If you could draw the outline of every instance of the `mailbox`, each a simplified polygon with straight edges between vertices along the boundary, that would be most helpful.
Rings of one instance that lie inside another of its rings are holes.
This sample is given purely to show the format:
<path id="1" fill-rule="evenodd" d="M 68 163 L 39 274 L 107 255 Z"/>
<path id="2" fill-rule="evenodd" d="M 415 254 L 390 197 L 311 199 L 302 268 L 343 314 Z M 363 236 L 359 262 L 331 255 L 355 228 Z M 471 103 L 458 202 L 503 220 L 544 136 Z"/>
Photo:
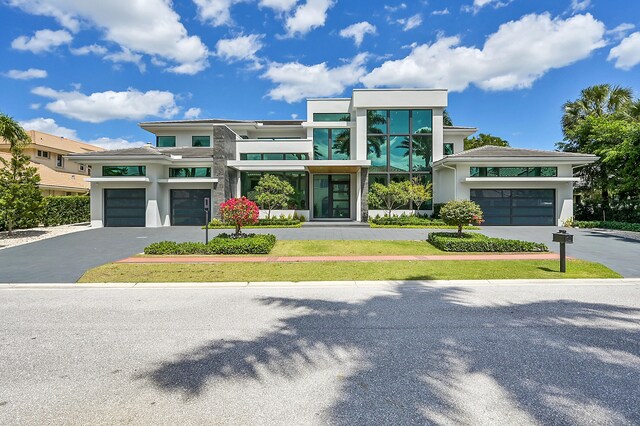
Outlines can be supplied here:
<path id="1" fill-rule="evenodd" d="M 572 234 L 568 234 L 565 230 L 559 230 L 558 232 L 554 233 L 553 234 L 553 242 L 568 244 L 573 244 L 573 236 Z"/>

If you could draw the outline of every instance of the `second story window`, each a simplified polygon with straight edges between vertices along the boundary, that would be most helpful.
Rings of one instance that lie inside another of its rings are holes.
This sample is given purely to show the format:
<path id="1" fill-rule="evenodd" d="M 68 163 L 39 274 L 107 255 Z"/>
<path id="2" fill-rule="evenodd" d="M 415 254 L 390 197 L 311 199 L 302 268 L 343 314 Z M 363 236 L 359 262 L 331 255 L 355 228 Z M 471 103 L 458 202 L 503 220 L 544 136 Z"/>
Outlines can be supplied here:
<path id="1" fill-rule="evenodd" d="M 38 150 L 37 151 L 37 157 L 46 158 L 50 158 L 50 155 L 48 151 Z"/>
<path id="2" fill-rule="evenodd" d="M 211 177 L 211 168 L 205 167 L 193 167 L 189 168 L 169 168 L 169 177 L 174 178 L 188 178 L 207 177 Z"/>
<path id="3" fill-rule="evenodd" d="M 333 129 L 329 128 L 325 129 L 317 128 L 313 132 L 314 154 L 314 160 L 346 160 L 350 159 L 350 129 Z"/>
<path id="4" fill-rule="evenodd" d="M 102 175 L 110 177 L 123 176 L 146 176 L 146 166 L 102 166 Z"/>
<path id="5" fill-rule="evenodd" d="M 176 137 L 174 136 L 157 136 L 156 139 L 156 143 L 157 147 L 175 147 L 176 145 Z"/>
<path id="6" fill-rule="evenodd" d="M 210 140 L 210 136 L 192 136 L 192 147 L 210 147 L 211 145 Z"/>
<path id="7" fill-rule="evenodd" d="M 86 170 L 86 166 L 83 164 L 79 164 L 79 171 L 81 172 L 85 172 Z"/>
<path id="8" fill-rule="evenodd" d="M 446 155 L 453 155 L 454 153 L 454 144 L 452 143 L 444 143 L 443 146 L 443 154 Z"/>
<path id="9" fill-rule="evenodd" d="M 313 113 L 313 122 L 337 122 L 342 121 L 349 122 L 351 119 L 350 113 Z"/>
<path id="10" fill-rule="evenodd" d="M 56 167 L 61 168 L 65 167 L 64 166 L 64 158 L 62 154 L 57 154 L 56 163 Z"/>

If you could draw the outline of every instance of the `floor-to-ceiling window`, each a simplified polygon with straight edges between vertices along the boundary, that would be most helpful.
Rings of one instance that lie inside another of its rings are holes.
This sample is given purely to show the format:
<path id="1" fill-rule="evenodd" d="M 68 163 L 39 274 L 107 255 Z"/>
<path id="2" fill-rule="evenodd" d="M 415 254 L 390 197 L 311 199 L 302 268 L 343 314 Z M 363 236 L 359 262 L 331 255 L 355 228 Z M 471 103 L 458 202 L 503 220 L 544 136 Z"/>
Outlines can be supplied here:
<path id="1" fill-rule="evenodd" d="M 369 178 L 369 183 L 377 182 L 385 185 L 392 181 L 401 181 L 416 179 L 426 185 L 432 182 L 432 159 L 433 153 L 432 110 L 428 109 L 414 110 L 367 110 L 367 157 L 371 162 Z M 413 208 L 432 209 L 432 203 L 429 201 L 420 206 L 412 206 Z"/>
<path id="2" fill-rule="evenodd" d="M 289 182 L 294 187 L 294 193 L 291 197 L 287 207 L 291 209 L 307 210 L 309 205 L 308 198 L 308 172 L 241 172 L 241 194 L 253 200 L 253 190 L 258 184 L 262 175 L 269 174 L 276 176 L 282 180 Z"/>
<path id="3" fill-rule="evenodd" d="M 346 160 L 350 159 L 350 129 L 328 128 L 317 128 L 313 130 L 314 154 L 314 160 Z"/>

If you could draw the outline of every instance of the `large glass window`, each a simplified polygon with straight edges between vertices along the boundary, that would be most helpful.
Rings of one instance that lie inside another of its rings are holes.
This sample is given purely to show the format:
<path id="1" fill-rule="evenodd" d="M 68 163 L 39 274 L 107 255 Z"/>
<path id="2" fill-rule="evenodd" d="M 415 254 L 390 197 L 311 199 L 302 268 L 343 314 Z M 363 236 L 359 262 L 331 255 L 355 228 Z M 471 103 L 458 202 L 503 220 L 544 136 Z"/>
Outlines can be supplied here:
<path id="1" fill-rule="evenodd" d="M 211 177 L 211 168 L 207 167 L 196 167 L 192 168 L 169 168 L 169 177 L 174 178 L 186 178 L 207 177 Z"/>
<path id="2" fill-rule="evenodd" d="M 157 136 L 156 139 L 156 143 L 157 147 L 175 147 L 176 145 L 176 137 L 174 136 Z"/>
<path id="3" fill-rule="evenodd" d="M 313 122 L 325 122 L 350 121 L 350 113 L 313 113 Z"/>
<path id="4" fill-rule="evenodd" d="M 146 166 L 102 166 L 102 176 L 146 176 Z"/>
<path id="5" fill-rule="evenodd" d="M 305 153 L 286 153 L 282 154 L 278 153 L 244 153 L 240 154 L 240 160 L 250 160 L 254 161 L 267 160 L 309 160 L 309 155 Z"/>
<path id="6" fill-rule="evenodd" d="M 446 155 L 453 155 L 454 153 L 454 144 L 452 143 L 444 143 L 443 146 L 443 154 Z"/>
<path id="7" fill-rule="evenodd" d="M 258 184 L 261 177 L 266 174 L 273 175 L 290 183 L 294 189 L 294 193 L 290 198 L 288 208 L 306 210 L 308 209 L 308 173 L 304 172 L 241 172 L 241 195 L 246 196 L 250 199 L 255 199 L 254 189 Z"/>
<path id="8" fill-rule="evenodd" d="M 346 160 L 350 158 L 350 129 L 326 129 L 318 128 L 313 130 L 314 152 L 314 160 Z"/>
<path id="9" fill-rule="evenodd" d="M 192 136 L 192 147 L 209 147 L 211 146 L 210 141 L 210 136 Z"/>
<path id="10" fill-rule="evenodd" d="M 557 167 L 470 167 L 470 177 L 557 177 Z"/>

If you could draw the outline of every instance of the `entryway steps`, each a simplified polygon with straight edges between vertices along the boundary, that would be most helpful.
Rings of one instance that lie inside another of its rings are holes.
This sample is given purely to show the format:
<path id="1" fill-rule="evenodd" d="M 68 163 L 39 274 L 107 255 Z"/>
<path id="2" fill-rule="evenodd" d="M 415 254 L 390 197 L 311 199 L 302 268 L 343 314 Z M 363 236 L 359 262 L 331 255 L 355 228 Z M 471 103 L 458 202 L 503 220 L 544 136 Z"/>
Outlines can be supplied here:
<path id="1" fill-rule="evenodd" d="M 344 228 L 352 228 L 356 227 L 363 228 L 369 228 L 370 226 L 368 222 L 346 221 L 310 221 L 302 223 L 302 227 L 308 228 L 319 227 Z"/>

